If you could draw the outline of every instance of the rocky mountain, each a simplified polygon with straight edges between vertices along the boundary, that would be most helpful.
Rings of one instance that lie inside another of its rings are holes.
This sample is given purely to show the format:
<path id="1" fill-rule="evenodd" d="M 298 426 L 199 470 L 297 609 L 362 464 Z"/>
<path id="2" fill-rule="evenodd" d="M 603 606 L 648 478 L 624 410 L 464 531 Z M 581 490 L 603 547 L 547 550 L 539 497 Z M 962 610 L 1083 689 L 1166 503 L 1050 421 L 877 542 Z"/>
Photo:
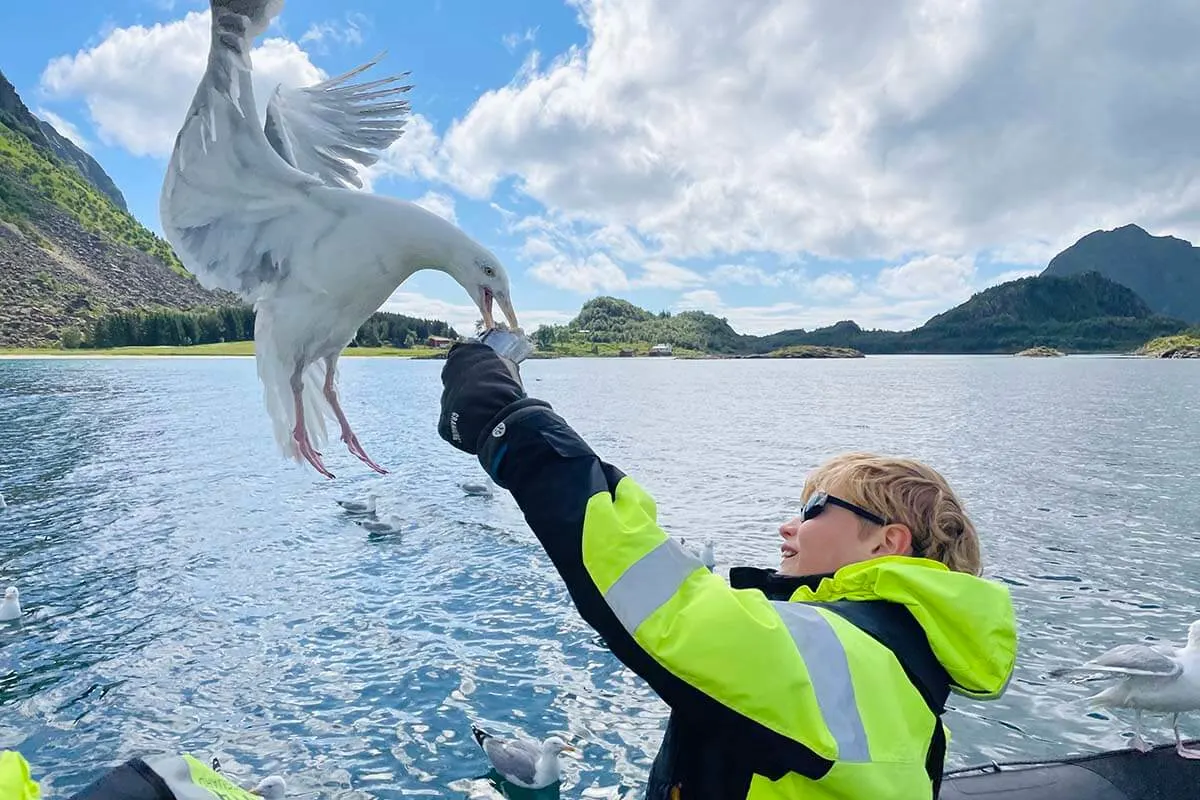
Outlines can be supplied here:
<path id="1" fill-rule="evenodd" d="M 1095 271 L 1108 278 L 1131 289 L 1157 313 L 1182 319 L 1192 323 L 1200 323 L 1200 249 L 1189 242 L 1172 236 L 1154 236 L 1137 225 L 1130 224 L 1111 230 L 1098 230 L 1088 234 L 1052 259 L 1041 275 L 1048 276 L 1066 276 Z"/>
<path id="2" fill-rule="evenodd" d="M 15 89 L 0 71 L 0 123 L 22 134 L 40 151 L 57 156 L 59 160 L 70 166 L 123 211 L 127 211 L 126 201 L 116 185 L 93 157 L 63 136 L 50 124 L 32 114 L 21 100 Z"/>
<path id="3" fill-rule="evenodd" d="M 103 312 L 162 309 L 189 310 L 238 304 L 234 294 L 207 291 L 185 271 L 168 244 L 128 214 L 123 196 L 97 162 L 29 112 L 9 82 L 0 75 L 0 347 L 54 346 L 66 335 L 76 338 Z"/>

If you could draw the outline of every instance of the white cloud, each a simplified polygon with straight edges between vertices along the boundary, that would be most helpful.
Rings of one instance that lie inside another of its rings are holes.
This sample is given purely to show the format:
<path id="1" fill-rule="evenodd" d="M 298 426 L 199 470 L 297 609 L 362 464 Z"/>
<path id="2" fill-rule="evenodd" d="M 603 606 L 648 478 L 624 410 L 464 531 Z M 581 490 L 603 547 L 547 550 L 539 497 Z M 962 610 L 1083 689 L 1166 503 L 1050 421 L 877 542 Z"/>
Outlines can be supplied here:
<path id="1" fill-rule="evenodd" d="M 931 256 L 911 260 L 895 267 L 885 268 L 872 280 L 863 280 L 842 272 L 828 272 L 797 283 L 791 299 L 762 304 L 728 305 L 715 289 L 700 289 L 684 292 L 674 304 L 675 310 L 699 309 L 727 319 L 737 332 L 760 335 L 796 328 L 812 329 L 831 325 L 841 320 L 853 320 L 865 329 L 909 330 L 925 323 L 931 317 L 969 299 L 971 295 L 993 285 L 1034 274 L 1039 270 L 1012 269 L 985 280 L 978 276 L 972 259 Z M 721 273 L 727 276 L 758 276 L 754 270 L 728 269 Z"/>
<path id="2" fill-rule="evenodd" d="M 895 297 L 910 298 L 928 297 L 951 298 L 970 294 L 975 276 L 974 259 L 967 257 L 952 258 L 935 255 L 913 259 L 901 265 L 881 270 L 876 281 L 884 293 Z"/>
<path id="3" fill-rule="evenodd" d="M 432 125 L 427 118 L 418 113 L 410 113 L 406 120 L 403 135 L 389 146 L 380 156 L 379 161 L 361 171 L 372 183 L 388 175 L 408 179 L 435 180 L 447 169 L 444 156 L 439 154 L 439 139 Z"/>
<path id="4" fill-rule="evenodd" d="M 412 202 L 422 207 L 453 223 L 457 224 L 454 199 L 448 195 L 433 191 L 429 191 Z"/>
<path id="5" fill-rule="evenodd" d="M 798 283 L 803 280 L 803 273 L 795 270 L 768 271 L 758 266 L 739 264 L 724 264 L 713 268 L 708 275 L 715 282 L 725 284 L 736 284 L 748 286 L 779 286 L 784 283 Z"/>
<path id="6" fill-rule="evenodd" d="M 58 133 L 78 147 L 86 151 L 90 148 L 90 144 L 75 124 L 63 118 L 54 112 L 43 108 L 38 108 L 35 115 L 51 125 Z"/>
<path id="7" fill-rule="evenodd" d="M 844 297 L 853 293 L 858 289 L 858 283 L 854 277 L 844 272 L 834 272 L 820 275 L 804 285 L 806 291 L 817 297 L 826 298 Z"/>
<path id="8" fill-rule="evenodd" d="M 1053 253 L 1087 231 L 1134 220 L 1196 239 L 1200 227 L 1200 151 L 1193 146 L 1200 110 L 1190 99 L 1200 75 L 1200 9 L 1185 0 L 1123 6 L 1098 14 L 1084 0 L 982 2 L 978 0 L 863 0 L 834 4 L 701 0 L 683 5 L 665 0 L 578 0 L 590 41 L 539 68 L 526 67 L 510 85 L 486 93 L 448 131 L 442 145 L 443 175 L 472 196 L 487 197 L 503 178 L 565 218 L 632 230 L 655 246 L 649 255 L 668 260 L 752 251 L 895 260 L 936 253 L 977 255 L 987 250 Z"/>
<path id="9" fill-rule="evenodd" d="M 538 261 L 549 259 L 558 255 L 558 251 L 556 247 L 546 239 L 539 236 L 533 236 L 527 238 L 521 247 L 519 251 L 522 258 Z"/>
<path id="10" fill-rule="evenodd" d="M 705 278 L 693 270 L 662 261 L 648 261 L 643 266 L 643 271 L 640 277 L 631 283 L 635 287 L 647 287 L 671 289 L 678 289 L 704 283 Z"/>
<path id="11" fill-rule="evenodd" d="M 532 43 L 535 41 L 537 32 L 539 28 L 537 26 L 526 29 L 523 34 L 513 32 L 506 34 L 502 37 L 502 42 L 505 48 L 511 53 L 515 52 L 519 45 L 523 43 Z"/>
<path id="12" fill-rule="evenodd" d="M 180 20 L 148 26 L 137 25 L 110 30 L 96 46 L 50 60 L 41 77 L 41 89 L 50 97 L 60 99 L 83 98 L 99 138 L 105 144 L 119 146 L 135 155 L 167 157 L 205 67 L 210 43 L 210 12 L 190 12 Z M 310 84 L 326 77 L 295 42 L 280 38 L 267 38 L 252 50 L 254 91 L 261 115 L 277 83 L 293 86 Z"/>
<path id="13" fill-rule="evenodd" d="M 681 295 L 676 305 L 676 310 L 700 310 L 715 314 L 723 311 L 724 305 L 718 292 L 710 289 L 700 289 L 686 292 Z"/>
<path id="14" fill-rule="evenodd" d="M 299 40 L 300 44 L 313 43 L 319 45 L 323 51 L 327 51 L 327 43 L 333 43 L 351 46 L 361 45 L 364 39 L 364 29 L 370 26 L 370 20 L 364 15 L 357 12 L 348 12 L 344 22 L 329 20 L 312 23 Z"/>
<path id="15" fill-rule="evenodd" d="M 529 270 L 529 274 L 542 282 L 555 287 L 585 294 L 603 293 L 626 290 L 631 286 L 625 271 L 605 253 L 594 253 L 580 260 L 573 259 L 560 253 L 553 256 L 536 264 Z"/>

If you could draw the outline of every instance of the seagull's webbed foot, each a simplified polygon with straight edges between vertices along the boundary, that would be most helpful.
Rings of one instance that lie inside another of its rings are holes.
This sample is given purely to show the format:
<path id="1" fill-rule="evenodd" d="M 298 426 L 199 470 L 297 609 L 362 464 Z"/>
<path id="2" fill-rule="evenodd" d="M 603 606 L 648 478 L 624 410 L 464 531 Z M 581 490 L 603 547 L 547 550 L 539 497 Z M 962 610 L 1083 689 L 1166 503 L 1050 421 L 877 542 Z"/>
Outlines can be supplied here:
<path id="1" fill-rule="evenodd" d="M 291 386 L 293 391 L 296 423 L 293 429 L 292 438 L 296 443 L 300 454 L 315 468 L 324 476 L 331 479 L 335 477 L 324 465 L 321 459 L 321 453 L 314 448 L 309 438 L 304 419 L 304 413 L 302 397 L 302 366 L 292 375 Z"/>
<path id="2" fill-rule="evenodd" d="M 1200 751 L 1188 748 L 1183 746 L 1182 742 L 1178 742 L 1176 747 L 1176 751 L 1179 756 L 1188 759 L 1200 760 Z"/>
<path id="3" fill-rule="evenodd" d="M 388 470 L 374 462 L 366 453 L 348 424 L 344 424 L 342 431 L 342 439 L 347 445 L 349 451 L 375 471 L 381 474 L 388 474 Z"/>
<path id="4" fill-rule="evenodd" d="M 1135 725 L 1134 734 L 1130 743 L 1133 748 L 1143 753 L 1148 752 L 1154 748 L 1142 737 L 1142 713 L 1141 709 L 1135 709 Z"/>
<path id="5" fill-rule="evenodd" d="M 1173 722 L 1173 727 L 1176 743 L 1176 752 L 1181 758 L 1189 759 L 1200 760 L 1200 751 L 1195 750 L 1185 747 L 1183 744 L 1178 722 L 1178 714 L 1175 714 Z"/>
<path id="6" fill-rule="evenodd" d="M 321 459 L 321 453 L 314 448 L 309 440 L 306 428 L 303 423 L 299 422 L 293 431 L 293 439 L 297 444 L 300 454 L 315 468 L 324 476 L 331 479 L 336 477 L 324 465 Z"/>
<path id="7" fill-rule="evenodd" d="M 357 457 L 375 471 L 381 474 L 388 474 L 388 470 L 375 463 L 366 453 L 352 429 L 340 405 L 336 390 L 333 384 L 336 359 L 331 358 L 326 360 L 326 372 L 324 386 L 324 394 L 336 416 L 341 429 L 341 439 L 345 442 L 350 453 Z"/>

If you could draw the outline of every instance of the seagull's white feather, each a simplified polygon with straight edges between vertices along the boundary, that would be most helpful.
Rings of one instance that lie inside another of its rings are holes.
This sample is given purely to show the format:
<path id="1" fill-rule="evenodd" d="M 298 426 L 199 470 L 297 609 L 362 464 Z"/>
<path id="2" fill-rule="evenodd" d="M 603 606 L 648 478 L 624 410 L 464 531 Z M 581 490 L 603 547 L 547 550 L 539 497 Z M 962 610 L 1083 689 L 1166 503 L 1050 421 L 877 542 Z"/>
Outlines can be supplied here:
<path id="1" fill-rule="evenodd" d="M 14 586 L 10 586 L 6 588 L 5 593 L 0 601 L 0 621 L 6 622 L 20 619 L 22 615 L 22 610 L 19 599 L 19 590 Z"/>
<path id="2" fill-rule="evenodd" d="M 1110 673 L 1118 675 L 1129 675 L 1163 677 L 1176 677 L 1183 670 L 1177 658 L 1176 648 L 1158 645 L 1124 644 L 1115 647 L 1092 660 L 1079 665 L 1053 670 L 1051 674 L 1058 676 L 1073 673 Z"/>
<path id="3" fill-rule="evenodd" d="M 1182 649 L 1163 644 L 1122 644 L 1083 664 L 1052 670 L 1051 676 L 1060 676 L 1072 673 L 1101 674 L 1118 682 L 1088 699 L 1098 706 L 1135 708 L 1149 711 L 1182 712 L 1200 709 L 1200 620 L 1190 625 L 1187 643 Z"/>
<path id="4" fill-rule="evenodd" d="M 407 85 L 382 88 L 408 75 L 393 76 L 358 84 L 347 84 L 348 80 L 378 63 L 382 55 L 350 71 L 312 86 L 296 89 L 278 85 L 267 106 L 264 131 L 267 139 L 279 155 L 292 166 L 318 178 L 328 185 L 363 187 L 358 171 L 343 159 L 349 159 L 363 166 L 371 166 L 380 156 L 366 147 L 380 152 L 402 136 L 410 109 L 408 101 L 392 99 L 412 88 Z"/>

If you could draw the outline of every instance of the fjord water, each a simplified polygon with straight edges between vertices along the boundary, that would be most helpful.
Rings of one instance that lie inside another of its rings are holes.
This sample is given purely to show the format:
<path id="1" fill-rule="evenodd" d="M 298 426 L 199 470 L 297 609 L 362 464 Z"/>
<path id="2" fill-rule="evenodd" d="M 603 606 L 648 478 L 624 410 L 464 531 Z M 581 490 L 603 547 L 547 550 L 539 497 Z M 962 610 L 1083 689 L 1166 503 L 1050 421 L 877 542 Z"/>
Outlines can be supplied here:
<path id="1" fill-rule="evenodd" d="M 475 462 L 436 438 L 440 362 L 356 358 L 342 361 L 344 403 L 367 451 L 393 474 L 375 476 L 335 439 L 324 450 L 336 482 L 286 462 L 275 453 L 251 358 L 0 360 L 0 487 L 10 507 L 0 514 L 0 585 L 19 584 L 26 613 L 22 625 L 0 625 L 0 747 L 22 750 L 50 797 L 66 796 L 128 756 L 181 751 L 219 757 L 225 770 L 246 781 L 273 771 L 287 777 L 291 797 L 382 798 L 464 795 L 489 768 L 468 732 L 471 720 L 499 733 L 564 734 L 583 749 L 583 761 L 565 760 L 564 797 L 638 796 L 665 722 L 666 707 L 613 657 L 580 618 L 510 497 L 465 497 L 457 483 L 483 477 Z M 1040 758 L 1126 746 L 1132 716 L 1090 712 L 1081 699 L 1095 689 L 1045 678 L 1046 671 L 1125 641 L 1180 640 L 1200 609 L 1200 366 L 1196 362 L 1094 357 L 1042 359 L 913 356 L 819 361 L 558 360 L 525 363 L 529 393 L 548 399 L 609 460 L 637 478 L 657 499 L 660 522 L 675 536 L 715 540 L 719 573 L 735 563 L 776 565 L 779 522 L 796 513 L 804 472 L 825 457 L 851 448 L 908 454 L 937 465 L 959 489 L 983 536 L 988 576 L 1009 583 L 1019 616 L 1021 649 L 1017 674 L 1003 700 L 982 704 L 951 697 L 949 766 L 1018 758 Z M 360 496 L 378 491 L 380 514 L 399 513 L 406 527 L 400 536 L 373 538 L 342 514 L 334 498 Z M 1165 718 L 1147 717 L 1151 740 L 1170 741 Z M 1184 719 L 1185 735 L 1200 735 L 1200 718 Z"/>

